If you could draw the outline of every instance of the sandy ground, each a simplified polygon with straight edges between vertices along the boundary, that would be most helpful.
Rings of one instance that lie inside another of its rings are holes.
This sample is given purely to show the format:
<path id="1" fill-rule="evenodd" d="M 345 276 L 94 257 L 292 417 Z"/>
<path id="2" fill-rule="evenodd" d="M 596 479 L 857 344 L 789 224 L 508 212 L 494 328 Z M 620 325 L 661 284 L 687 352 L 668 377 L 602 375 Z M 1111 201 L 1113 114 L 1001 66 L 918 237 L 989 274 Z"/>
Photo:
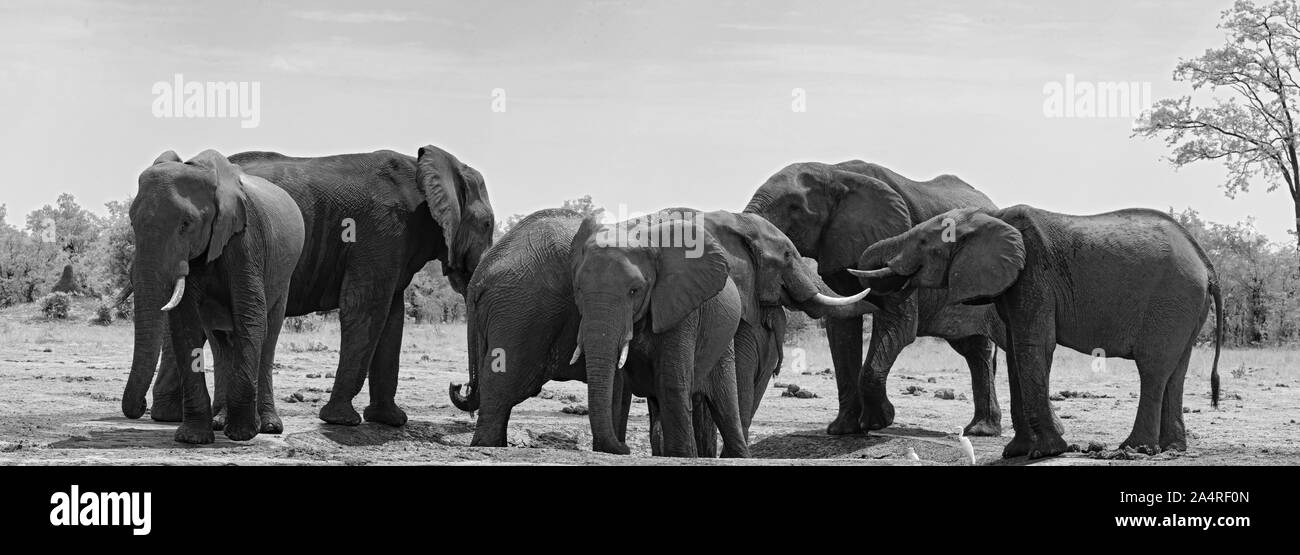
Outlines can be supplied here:
<path id="1" fill-rule="evenodd" d="M 813 325 L 789 341 L 786 366 L 774 381 L 781 386 L 794 384 L 819 396 L 813 399 L 782 396 L 784 386 L 769 389 L 750 433 L 754 459 L 742 461 L 697 461 L 649 457 L 645 403 L 634 404 L 629 425 L 630 457 L 591 453 L 587 417 L 562 411 L 585 403 L 585 384 L 551 382 L 542 393 L 514 409 L 507 448 L 469 448 L 474 420 L 448 403 L 447 384 L 466 381 L 463 325 L 406 325 L 398 400 L 411 419 L 403 428 L 366 424 L 354 427 L 326 425 L 315 417 L 328 395 L 338 356 L 337 325 L 325 321 L 317 331 L 283 334 L 279 345 L 275 382 L 285 433 L 234 443 L 218 432 L 215 444 L 194 447 L 172 441 L 175 424 L 123 418 L 119 403 L 130 365 L 132 331 L 129 322 L 97 327 L 86 323 L 90 304 L 84 304 L 66 322 L 44 322 L 29 304 L 0 312 L 0 464 L 303 465 L 364 464 L 965 464 L 955 434 L 972 416 L 969 376 L 963 361 L 943 343 L 924 339 L 903 351 L 888 384 L 897 411 L 895 426 L 866 436 L 831 437 L 823 431 L 835 414 L 835 387 L 823 333 Z M 1076 454 L 1038 461 L 1000 459 L 1001 448 L 1010 438 L 1009 396 L 1003 361 L 999 361 L 998 390 L 1006 436 L 998 438 L 971 438 L 980 464 L 1093 465 L 1300 465 L 1300 350 L 1226 350 L 1220 363 L 1224 397 L 1220 410 L 1211 409 L 1208 391 L 1210 348 L 1196 351 L 1188 374 L 1185 401 L 1189 451 L 1127 460 Z M 1070 392 L 1054 401 L 1070 443 L 1098 442 L 1112 449 L 1128 435 L 1137 406 L 1138 376 L 1131 361 L 1111 359 L 1100 369 L 1085 355 L 1058 348 L 1051 391 Z M 368 402 L 366 390 L 353 403 L 360 411 Z M 909 447 L 921 457 L 920 463 L 905 459 Z M 949 388 L 955 398 L 946 401 L 935 394 Z M 285 402 L 297 392 L 302 401 Z"/>

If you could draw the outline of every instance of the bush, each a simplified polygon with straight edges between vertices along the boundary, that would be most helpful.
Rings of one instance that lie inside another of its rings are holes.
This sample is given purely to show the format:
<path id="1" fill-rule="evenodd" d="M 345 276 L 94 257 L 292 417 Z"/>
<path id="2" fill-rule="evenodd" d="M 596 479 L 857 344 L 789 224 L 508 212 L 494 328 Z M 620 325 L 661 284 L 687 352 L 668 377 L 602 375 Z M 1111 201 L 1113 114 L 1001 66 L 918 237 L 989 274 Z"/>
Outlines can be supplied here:
<path id="1" fill-rule="evenodd" d="M 112 323 L 113 320 L 111 307 L 107 303 L 102 303 L 96 307 L 96 316 L 89 322 L 94 325 L 101 325 L 106 326 Z"/>
<path id="2" fill-rule="evenodd" d="M 55 292 L 47 295 L 40 300 L 41 311 L 45 318 L 50 319 L 67 319 L 68 317 L 71 305 L 71 295 L 63 292 Z"/>
<path id="3" fill-rule="evenodd" d="M 114 311 L 114 317 L 119 320 L 133 320 L 133 316 L 134 296 L 132 295 L 120 303 L 113 307 Z"/>

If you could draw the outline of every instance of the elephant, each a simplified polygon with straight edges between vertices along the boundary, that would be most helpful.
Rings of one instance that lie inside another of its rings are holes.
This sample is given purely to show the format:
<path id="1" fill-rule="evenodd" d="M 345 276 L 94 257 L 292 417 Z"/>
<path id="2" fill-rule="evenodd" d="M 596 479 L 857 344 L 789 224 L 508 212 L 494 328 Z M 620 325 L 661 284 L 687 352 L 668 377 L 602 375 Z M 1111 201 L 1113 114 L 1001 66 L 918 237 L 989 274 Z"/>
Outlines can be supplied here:
<path id="1" fill-rule="evenodd" d="M 428 144 L 414 157 L 391 151 L 304 158 L 268 152 L 244 152 L 228 159 L 245 173 L 265 179 L 286 192 L 300 209 L 307 231 L 302 254 L 292 275 L 285 312 L 288 317 L 338 309 L 342 335 L 340 357 L 330 398 L 318 416 L 327 423 L 357 425 L 363 419 L 350 404 L 369 375 L 370 403 L 364 412 L 365 420 L 396 426 L 406 423 L 406 414 L 395 402 L 404 317 L 403 291 L 413 277 L 429 260 L 438 260 L 452 288 L 462 295 L 473 271 L 492 242 L 494 215 L 481 173 L 444 150 Z M 154 393 L 153 419 L 173 420 L 179 395 L 173 354 L 165 352 Z M 137 419 L 145 410 L 144 394 L 153 368 L 133 371 L 122 401 L 126 416 Z M 222 427 L 226 385 L 219 379 L 215 387 L 216 427 Z"/>
<path id="2" fill-rule="evenodd" d="M 878 241 L 904 233 L 915 225 L 948 210 L 965 207 L 996 208 L 985 195 L 955 176 L 942 175 L 928 181 L 913 181 L 879 165 L 856 160 L 833 164 L 809 162 L 791 164 L 769 178 L 753 195 L 743 212 L 761 215 L 788 236 L 801 255 L 816 260 L 822 279 L 841 296 L 860 292 L 861 284 L 845 270 L 853 267 L 862 251 Z M 919 335 L 943 338 L 966 360 L 971 372 L 974 414 L 963 433 L 974 436 L 996 436 L 1001 434 L 1001 414 L 993 384 L 995 373 L 994 340 L 1004 335 L 995 312 L 989 307 L 944 305 L 942 290 L 923 290 L 919 294 L 900 298 L 871 295 L 868 299 L 880 308 L 873 313 L 870 340 L 865 361 L 862 355 L 862 316 L 826 319 L 826 332 L 835 372 L 839 403 L 837 416 L 827 427 L 827 434 L 844 435 L 885 428 L 893 424 L 895 412 L 886 392 L 886 380 L 897 355 Z"/>
<path id="3" fill-rule="evenodd" d="M 579 320 L 570 273 L 571 243 L 583 219 L 577 212 L 549 208 L 532 214 L 520 221 L 488 251 L 466 290 L 469 384 L 449 386 L 450 401 L 463 411 L 478 411 L 473 446 L 504 446 L 512 407 L 539 393 L 547 381 L 587 380 L 585 365 L 569 359 L 576 348 Z M 839 299 L 800 258 L 789 240 L 771 224 L 757 215 L 716 212 L 699 213 L 704 226 L 726 252 L 730 276 L 741 292 L 742 312 L 734 340 L 738 393 L 742 426 L 746 433 L 772 375 L 781 364 L 786 306 L 815 316 L 860 314 L 875 309 L 860 297 L 852 304 Z M 622 403 L 615 412 L 614 432 L 620 442 L 626 440 L 626 421 L 631 392 L 622 386 L 623 372 L 615 374 L 616 401 Z M 694 409 L 694 430 L 705 430 L 714 425 L 705 406 Z M 697 454 L 710 457 L 714 450 L 712 433 L 697 443 Z M 636 352 L 631 352 L 626 366 L 636 366 L 644 362 Z M 692 209 L 668 209 L 661 213 L 683 214 L 696 213 Z"/>
<path id="4" fill-rule="evenodd" d="M 725 253 L 714 238 L 700 226 L 682 219 L 605 226 L 587 217 L 573 239 L 571 252 L 574 298 L 580 317 L 576 347 L 570 362 L 585 358 L 589 413 L 594 451 L 627 455 L 631 450 L 614 432 L 614 378 L 616 370 L 623 370 L 623 388 L 648 400 L 655 432 L 661 431 L 662 455 L 694 458 L 698 454 L 691 410 L 697 399 L 706 404 L 723 437 L 723 457 L 748 457 L 749 451 L 740 422 L 733 342 L 742 309 L 738 290 L 730 277 Z M 624 367 L 631 350 L 635 350 L 648 364 Z"/>
<path id="5" fill-rule="evenodd" d="M 225 436 L 236 441 L 250 440 L 260 432 L 279 433 L 283 426 L 275 410 L 271 367 L 289 293 L 290 278 L 304 246 L 305 227 L 298 207 L 286 192 L 262 178 L 245 173 L 216 151 L 206 150 L 185 163 L 172 150 L 161 155 L 139 176 L 139 190 L 129 210 L 136 248 L 132 265 L 132 286 L 136 293 L 132 378 L 152 372 L 163 338 L 162 318 L 168 319 L 167 333 L 174 353 L 193 354 L 186 371 L 178 371 L 184 415 L 174 439 L 183 443 L 204 444 L 214 442 L 212 407 L 202 370 L 202 344 L 211 337 L 215 374 L 227 384 Z"/>
<path id="6" fill-rule="evenodd" d="M 1086 354 L 1135 360 L 1140 376 L 1141 394 L 1133 430 L 1121 446 L 1152 452 L 1186 449 L 1182 393 L 1190 355 L 1212 302 L 1215 306 L 1216 336 L 1211 378 L 1211 403 L 1217 408 L 1219 393 L 1218 363 L 1222 332 L 1222 305 L 1217 276 L 1209 258 L 1187 231 L 1167 214 L 1147 209 L 1128 209 L 1088 216 L 1072 216 L 1019 205 L 1001 210 L 958 209 L 933 217 L 903 234 L 872 245 L 862 253 L 853 274 L 880 294 L 903 295 L 914 289 L 943 289 L 947 303 L 992 304 L 1005 326 L 1015 434 L 1002 456 L 1039 458 L 1063 453 L 1068 447 L 1052 420 L 1048 386 L 1054 349 L 1058 344 Z"/>

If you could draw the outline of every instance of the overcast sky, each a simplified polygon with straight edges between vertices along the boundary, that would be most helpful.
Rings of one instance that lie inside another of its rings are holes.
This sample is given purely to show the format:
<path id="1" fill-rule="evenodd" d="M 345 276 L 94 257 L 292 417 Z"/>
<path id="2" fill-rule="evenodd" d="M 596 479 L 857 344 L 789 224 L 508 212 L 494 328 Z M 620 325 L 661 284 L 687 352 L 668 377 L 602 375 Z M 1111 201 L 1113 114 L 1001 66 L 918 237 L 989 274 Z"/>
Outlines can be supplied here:
<path id="1" fill-rule="evenodd" d="M 797 161 L 868 160 L 917 179 L 952 172 L 984 191 L 999 205 L 1028 204 L 1065 213 L 1092 213 L 1130 206 L 1196 208 L 1208 219 L 1228 223 L 1254 216 L 1261 231 L 1284 241 L 1294 219 L 1285 191 L 1256 190 L 1230 201 L 1221 193 L 1222 168 L 1208 163 L 1174 171 L 1160 142 L 1130 138 L 1131 118 L 1069 119 L 1044 117 L 1044 85 L 1072 74 L 1080 81 L 1149 81 L 1156 98 L 1189 92 L 1170 78 L 1175 62 L 1223 43 L 1215 24 L 1229 0 L 1076 2 L 753 2 L 634 2 L 595 0 L 508 2 L 74 2 L 5 0 L 0 15 L 0 159 L 3 163 L 0 202 L 8 205 L 8 223 L 22 226 L 24 215 L 66 191 L 102 214 L 102 203 L 135 193 L 137 175 L 161 150 L 174 149 L 185 159 L 209 147 L 227 154 L 248 150 L 273 150 L 300 157 L 388 148 L 412 154 L 424 143 L 440 145 L 484 173 L 499 221 L 586 194 L 613 211 L 620 202 L 639 212 L 671 206 L 740 210 L 758 185 L 784 165 Z M 261 82 L 260 126 L 244 130 L 236 119 L 159 119 L 152 114 L 154 84 L 180 74 L 187 80 Z M 806 113 L 791 110 L 794 88 L 806 90 Z M 492 112 L 492 90 L 505 90 L 506 112 Z"/>

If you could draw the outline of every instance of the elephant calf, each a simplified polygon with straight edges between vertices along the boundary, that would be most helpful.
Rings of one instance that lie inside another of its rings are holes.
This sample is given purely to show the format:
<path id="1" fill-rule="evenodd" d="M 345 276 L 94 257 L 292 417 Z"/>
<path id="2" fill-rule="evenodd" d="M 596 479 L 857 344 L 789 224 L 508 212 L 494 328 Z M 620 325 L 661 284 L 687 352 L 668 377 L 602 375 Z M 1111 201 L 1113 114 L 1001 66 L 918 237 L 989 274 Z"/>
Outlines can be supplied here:
<path id="1" fill-rule="evenodd" d="M 1216 273 L 1206 255 L 1184 228 L 1164 213 L 1143 209 L 1130 209 L 1090 216 L 1063 215 L 1021 205 L 1001 210 L 961 209 L 938 215 L 893 238 L 875 244 L 864 251 L 852 273 L 878 293 L 908 294 L 915 288 L 948 288 L 948 304 L 993 304 L 1006 327 L 1015 438 L 1004 448 L 1003 457 L 1026 455 L 1035 458 L 1060 454 L 1068 447 L 1053 423 L 1048 384 L 1054 347 L 1059 344 L 1084 353 L 1135 360 L 1140 375 L 1141 395 L 1134 427 L 1122 446 L 1151 451 L 1187 448 L 1182 409 L 1184 379 L 1192 350 L 1212 301 L 1215 305 L 1216 344 L 1211 376 L 1212 404 L 1218 407 L 1218 354 L 1222 337 L 1222 306 Z"/>

